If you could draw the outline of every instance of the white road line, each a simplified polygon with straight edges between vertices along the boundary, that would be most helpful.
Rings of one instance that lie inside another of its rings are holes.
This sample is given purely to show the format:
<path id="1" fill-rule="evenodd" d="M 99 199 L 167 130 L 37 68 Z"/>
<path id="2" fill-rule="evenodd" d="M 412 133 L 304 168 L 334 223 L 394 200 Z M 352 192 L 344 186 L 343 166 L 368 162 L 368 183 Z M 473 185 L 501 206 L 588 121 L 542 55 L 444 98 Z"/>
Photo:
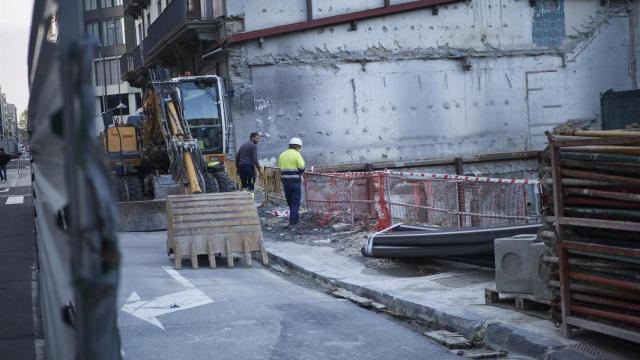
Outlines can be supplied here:
<path id="1" fill-rule="evenodd" d="M 0 189 L 0 193 L 8 192 L 10 189 L 11 188 L 5 188 L 1 190 Z"/>
<path id="2" fill-rule="evenodd" d="M 168 266 L 163 266 L 162 268 L 173 278 L 181 284 L 186 287 L 194 288 L 196 287 L 185 278 L 172 268 Z"/>
<path id="3" fill-rule="evenodd" d="M 18 204 L 23 204 L 24 200 L 24 196 L 12 196 L 8 197 L 5 204 L 7 205 Z"/>
<path id="4" fill-rule="evenodd" d="M 29 197 L 33 195 L 31 194 L 15 194 L 13 195 L 0 195 L 0 198 L 4 198 L 16 196 L 20 196 Z M 0 193 L 2 192 L 1 190 Z"/>

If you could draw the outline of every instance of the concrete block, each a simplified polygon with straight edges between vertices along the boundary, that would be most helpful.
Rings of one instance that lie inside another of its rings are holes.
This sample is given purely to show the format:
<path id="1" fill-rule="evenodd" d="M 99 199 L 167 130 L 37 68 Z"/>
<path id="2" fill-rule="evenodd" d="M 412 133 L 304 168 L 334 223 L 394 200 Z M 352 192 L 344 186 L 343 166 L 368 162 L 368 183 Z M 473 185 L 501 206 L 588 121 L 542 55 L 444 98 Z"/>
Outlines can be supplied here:
<path id="1" fill-rule="evenodd" d="M 117 203 L 118 215 L 118 219 L 117 230 L 121 232 L 156 231 L 167 229 L 167 223 L 166 200 L 151 200 L 149 201 L 121 202 Z"/>
<path id="2" fill-rule="evenodd" d="M 494 240 L 496 283 L 496 290 L 500 292 L 511 292 L 532 294 L 532 287 L 530 259 L 530 245 L 536 240 L 537 235 L 528 234 L 526 235 L 519 235 L 508 238 L 499 238 Z"/>
<path id="3" fill-rule="evenodd" d="M 438 330 L 436 331 L 425 332 L 424 335 L 437 343 L 442 345 L 450 349 L 460 349 L 469 348 L 473 345 L 471 341 L 467 339 L 463 336 L 458 333 L 446 331 L 447 330 Z"/>
<path id="4" fill-rule="evenodd" d="M 535 243 L 530 245 L 530 262 L 533 294 L 536 299 L 553 300 L 554 296 L 547 284 L 551 269 L 550 264 L 543 262 L 542 258 L 543 258 L 546 247 L 545 243 Z"/>

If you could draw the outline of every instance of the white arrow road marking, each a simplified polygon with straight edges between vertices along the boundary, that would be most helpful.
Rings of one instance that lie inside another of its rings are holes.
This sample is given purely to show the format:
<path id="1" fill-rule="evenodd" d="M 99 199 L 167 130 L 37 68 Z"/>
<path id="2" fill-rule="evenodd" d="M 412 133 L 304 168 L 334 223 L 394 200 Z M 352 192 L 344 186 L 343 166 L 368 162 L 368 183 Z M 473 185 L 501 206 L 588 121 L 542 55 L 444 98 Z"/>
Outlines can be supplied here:
<path id="1" fill-rule="evenodd" d="M 140 300 L 139 296 L 135 291 L 131 294 L 126 303 L 121 310 L 141 319 L 164 330 L 165 329 L 157 317 L 165 314 L 188 309 L 208 304 L 215 302 L 214 301 L 174 270 L 169 267 L 162 267 L 166 272 L 183 285 L 192 289 L 165 295 L 164 295 L 148 301 Z"/>
<path id="2" fill-rule="evenodd" d="M 0 189 L 0 193 L 8 192 L 10 189 L 11 188 L 5 188 L 1 190 Z"/>
<path id="3" fill-rule="evenodd" d="M 142 300 L 138 294 L 134 291 L 127 300 L 127 303 L 132 302 L 138 301 Z"/>
<path id="4" fill-rule="evenodd" d="M 162 268 L 173 278 L 185 287 L 194 288 L 196 287 L 174 269 L 168 266 L 163 266 Z"/>

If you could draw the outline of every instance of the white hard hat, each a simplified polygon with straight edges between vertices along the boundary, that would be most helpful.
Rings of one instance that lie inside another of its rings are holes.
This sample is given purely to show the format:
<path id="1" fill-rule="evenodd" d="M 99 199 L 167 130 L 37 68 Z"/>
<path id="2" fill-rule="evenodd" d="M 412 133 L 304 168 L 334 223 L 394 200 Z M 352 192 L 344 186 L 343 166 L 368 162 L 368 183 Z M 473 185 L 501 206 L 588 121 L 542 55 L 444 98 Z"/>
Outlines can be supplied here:
<path id="1" fill-rule="evenodd" d="M 289 145 L 297 145 L 302 147 L 302 140 L 299 138 L 295 137 L 290 139 Z"/>

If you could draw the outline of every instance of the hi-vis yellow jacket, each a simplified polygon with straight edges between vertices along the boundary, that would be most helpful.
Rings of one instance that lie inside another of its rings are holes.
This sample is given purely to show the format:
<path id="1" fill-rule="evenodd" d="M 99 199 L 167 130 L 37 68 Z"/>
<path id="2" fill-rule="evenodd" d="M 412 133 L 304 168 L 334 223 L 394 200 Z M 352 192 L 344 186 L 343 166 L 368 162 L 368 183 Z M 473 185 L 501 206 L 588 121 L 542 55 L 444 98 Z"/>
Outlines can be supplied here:
<path id="1" fill-rule="evenodd" d="M 300 180 L 301 176 L 300 175 L 304 172 L 305 166 L 304 160 L 299 151 L 291 148 L 286 150 L 280 155 L 278 163 L 278 167 L 280 168 L 281 176 L 281 180 Z"/>

